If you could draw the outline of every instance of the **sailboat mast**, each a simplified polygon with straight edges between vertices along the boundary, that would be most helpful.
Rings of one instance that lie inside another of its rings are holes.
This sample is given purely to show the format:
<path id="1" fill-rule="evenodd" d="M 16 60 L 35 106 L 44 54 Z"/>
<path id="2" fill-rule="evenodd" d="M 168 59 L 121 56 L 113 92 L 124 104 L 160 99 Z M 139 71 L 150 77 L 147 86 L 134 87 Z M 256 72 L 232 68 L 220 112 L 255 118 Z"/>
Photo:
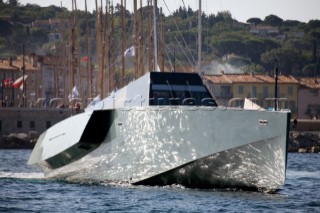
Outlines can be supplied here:
<path id="1" fill-rule="evenodd" d="M 89 32 L 88 17 L 87 4 L 87 0 L 85 0 L 85 5 L 86 23 L 86 53 L 87 61 L 86 65 L 88 80 L 88 89 L 87 93 L 90 98 L 92 97 L 92 80 L 91 63 L 90 49 L 89 44 Z"/>
<path id="2" fill-rule="evenodd" d="M 97 48 L 97 54 L 98 72 L 98 77 L 97 81 L 98 87 L 98 94 L 100 94 L 102 98 L 103 96 L 104 98 L 103 91 L 103 76 L 101 62 L 101 49 L 102 51 L 101 42 L 101 34 L 102 36 L 101 28 L 102 28 L 100 24 L 101 24 L 101 15 L 99 15 L 99 13 L 101 14 L 101 12 L 98 7 L 98 3 L 97 0 L 95 0 L 96 10 L 96 24 Z"/>
<path id="3" fill-rule="evenodd" d="M 106 63 L 105 75 L 104 79 L 105 79 L 106 86 L 105 90 L 108 95 L 110 92 L 110 81 L 111 63 L 111 22 L 111 1 L 107 0 L 106 1 L 106 10 L 105 21 L 106 41 L 105 45 Z"/>
<path id="4" fill-rule="evenodd" d="M 201 50 L 202 52 L 201 48 L 202 44 L 201 31 L 201 0 L 199 0 L 199 4 L 198 19 L 198 72 L 202 71 L 201 70 Z"/>
<path id="5" fill-rule="evenodd" d="M 102 50 L 101 56 L 102 54 L 101 64 L 102 68 L 102 72 L 103 84 L 107 81 L 107 76 L 106 72 L 107 68 L 107 58 L 106 56 L 107 52 L 106 52 L 108 44 L 107 31 L 107 20 L 108 4 L 108 0 L 105 1 L 105 16 L 103 13 L 103 4 L 102 0 L 101 1 L 101 21 L 102 31 L 103 31 L 101 35 L 102 37 L 102 46 L 101 50 Z M 104 85 L 103 87 L 105 93 L 103 94 L 108 94 L 108 87 Z"/>
<path id="6" fill-rule="evenodd" d="M 121 10 L 122 20 L 122 53 L 122 62 L 121 79 L 121 87 L 124 87 L 125 85 L 125 57 L 124 53 L 126 48 L 126 19 L 125 15 L 126 5 L 126 0 L 121 0 L 122 12 Z"/>
<path id="7" fill-rule="evenodd" d="M 81 65 L 80 60 L 81 62 L 80 47 L 80 29 L 78 17 L 77 0 L 74 0 L 75 12 L 75 21 L 76 31 L 77 53 L 77 72 L 78 78 L 79 94 L 81 99 L 82 97 L 82 100 L 80 100 L 81 103 L 83 100 L 82 81 L 82 76 Z"/>
<path id="8" fill-rule="evenodd" d="M 157 70 L 158 65 L 157 48 L 157 32 L 156 28 L 157 30 L 156 23 L 156 9 L 157 3 L 156 5 L 156 0 L 153 0 L 153 26 L 154 30 L 152 31 L 154 31 L 153 35 L 154 39 L 154 70 Z"/>
<path id="9" fill-rule="evenodd" d="M 138 50 L 139 58 L 139 65 L 140 63 L 139 70 L 139 76 L 143 75 L 144 73 L 144 44 L 143 27 L 143 13 L 142 0 L 140 0 L 140 9 L 139 30 L 139 52 Z"/>
<path id="10" fill-rule="evenodd" d="M 109 92 L 111 92 L 116 89 L 115 78 L 115 48 L 114 39 L 115 35 L 114 24 L 114 9 L 113 4 L 110 9 L 111 9 L 111 25 L 110 40 L 110 57 L 111 63 L 109 75 Z"/>
<path id="11" fill-rule="evenodd" d="M 164 66 L 165 60 L 165 44 L 166 46 L 165 39 L 165 19 L 161 11 L 160 22 L 160 30 L 159 49 L 159 63 L 160 71 L 162 71 L 163 72 L 165 68 Z"/>
<path id="12" fill-rule="evenodd" d="M 137 0 L 133 0 L 133 12 L 134 18 L 133 16 L 134 20 L 133 26 L 134 34 L 134 44 L 135 56 L 134 54 L 135 58 L 135 79 L 139 77 L 138 75 L 139 65 L 138 50 L 137 52 L 138 45 L 138 41 L 137 24 Z"/>
<path id="13" fill-rule="evenodd" d="M 57 93 L 58 95 L 57 89 L 58 91 L 57 82 L 58 77 L 57 70 L 57 55 L 55 54 L 51 57 L 53 57 L 53 63 L 54 61 L 53 67 L 54 65 L 53 69 L 54 67 L 53 71 L 54 89 L 54 93 L 53 91 L 54 98 L 58 97 Z"/>
<path id="14" fill-rule="evenodd" d="M 61 1 L 62 20 L 61 24 L 62 28 L 62 41 L 63 45 L 62 56 L 62 72 L 63 78 L 63 102 L 65 105 L 66 101 L 67 94 L 66 81 L 66 70 L 65 65 L 66 67 L 66 61 L 65 56 L 66 58 L 65 41 L 65 24 L 64 13 L 64 9 L 62 7 L 62 3 Z M 70 22 L 69 25 L 70 27 Z"/>
<path id="15" fill-rule="evenodd" d="M 108 39 L 106 52 L 107 54 L 106 59 L 107 57 L 107 64 L 106 75 L 107 91 L 109 93 L 112 91 L 111 86 L 112 62 L 111 58 L 112 44 L 111 45 L 112 39 L 112 17 L 113 19 L 112 11 L 113 5 L 111 5 L 111 1 L 108 1 L 108 6 L 106 14 L 106 20 L 107 24 L 106 25 L 107 35 Z"/>
<path id="16" fill-rule="evenodd" d="M 69 81 L 70 81 L 69 85 L 70 85 L 69 89 L 73 90 L 72 89 L 74 86 L 74 22 L 70 16 L 69 21 L 69 23 L 73 26 L 71 27 L 70 42 L 70 73 L 69 75 L 70 77 Z M 74 12 L 73 5 L 73 0 L 72 2 L 72 16 Z"/>
<path id="17" fill-rule="evenodd" d="M 152 13 L 151 9 L 152 5 L 152 0 L 148 0 L 148 30 L 147 28 L 148 34 L 147 32 L 148 38 L 147 46 L 148 50 L 148 70 L 150 73 L 153 68 L 152 61 L 153 56 L 152 55 L 152 38 L 151 33 L 152 35 L 151 28 L 152 22 L 151 24 L 152 17 Z"/>

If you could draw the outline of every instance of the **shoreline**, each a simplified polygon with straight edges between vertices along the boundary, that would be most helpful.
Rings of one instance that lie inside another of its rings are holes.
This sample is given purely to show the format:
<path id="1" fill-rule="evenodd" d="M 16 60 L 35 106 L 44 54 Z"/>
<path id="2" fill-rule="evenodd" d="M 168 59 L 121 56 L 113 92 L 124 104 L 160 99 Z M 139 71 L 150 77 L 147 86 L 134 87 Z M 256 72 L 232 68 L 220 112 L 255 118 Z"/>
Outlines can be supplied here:
<path id="1" fill-rule="evenodd" d="M 320 131 L 290 131 L 289 134 L 288 152 L 297 153 L 320 153 Z M 33 131 L 28 134 L 22 133 L 12 133 L 8 135 L 0 135 L 0 149 L 33 149 L 39 136 L 38 132 Z"/>
<path id="2" fill-rule="evenodd" d="M 290 131 L 289 133 L 289 137 L 288 152 L 308 153 L 319 153 L 320 151 L 320 131 Z"/>

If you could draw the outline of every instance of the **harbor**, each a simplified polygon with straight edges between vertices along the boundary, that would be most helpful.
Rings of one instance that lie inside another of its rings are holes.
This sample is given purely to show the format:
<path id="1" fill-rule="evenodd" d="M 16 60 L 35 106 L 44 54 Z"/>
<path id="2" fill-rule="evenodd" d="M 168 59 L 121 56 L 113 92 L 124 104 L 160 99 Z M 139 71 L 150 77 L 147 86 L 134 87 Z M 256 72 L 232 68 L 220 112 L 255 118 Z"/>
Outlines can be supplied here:
<path id="1" fill-rule="evenodd" d="M 0 149 L 0 211 L 7 212 L 24 212 L 28 211 L 35 212 L 58 212 L 74 211 L 81 212 L 110 212 L 114 211 L 125 212 L 217 212 L 222 211 L 231 212 L 317 212 L 320 207 L 320 179 L 319 168 L 320 155 L 308 153 L 304 154 L 296 153 L 288 153 L 288 165 L 285 185 L 278 191 L 272 194 L 237 190 L 232 188 L 223 190 L 219 189 L 203 190 L 186 188 L 180 185 L 174 185 L 163 187 L 155 187 L 135 186 L 124 183 L 104 183 L 94 184 L 87 182 L 69 184 L 69 182 L 46 179 L 41 171 L 25 165 L 32 150 L 6 150 Z"/>
<path id="2" fill-rule="evenodd" d="M 0 1 L 0 212 L 258 212 L 319 212 L 320 206 L 320 48 L 320 20 L 318 11 L 312 16 L 319 3 L 315 0 L 305 3 L 294 0 L 282 3 L 271 0 L 262 0 L 257 6 L 246 0 L 239 3 L 234 1 L 190 0 L 178 1 L 156 0 L 94 0 L 75 0 L 62 2 L 25 0 Z M 239 19 L 239 13 L 248 17 Z"/>
<path id="3" fill-rule="evenodd" d="M 108 2 L 96 2 L 95 25 L 96 34 L 95 47 L 95 55 L 90 51 L 88 18 L 90 14 L 85 9 L 85 26 L 79 24 L 80 13 L 77 8 L 77 1 L 72 1 L 72 13 L 67 26 L 70 30 L 65 31 L 65 11 L 60 11 L 61 18 L 57 24 L 61 26 L 62 41 L 57 53 L 58 43 L 52 46 L 53 55 L 40 56 L 30 52 L 26 57 L 24 43 L 21 60 L 23 94 L 18 96 L 17 76 L 12 72 L 20 73 L 14 60 L 2 61 L 7 73 L 2 83 L 6 86 L 2 90 L 2 106 L 7 107 L 23 107 L 38 108 L 37 103 L 42 99 L 44 108 L 52 107 L 52 101 L 57 100 L 58 108 L 85 109 L 80 113 L 68 117 L 53 125 L 46 119 L 46 129 L 40 133 L 27 164 L 43 169 L 48 178 L 81 182 L 89 179 L 94 182 L 126 182 L 135 185 L 162 186 L 177 184 L 192 188 L 235 188 L 270 192 L 278 190 L 284 184 L 287 160 L 287 145 L 291 114 L 296 116 L 297 112 L 292 110 L 296 105 L 295 100 L 287 99 L 284 105 L 280 105 L 277 89 L 283 83 L 293 96 L 297 97 L 296 82 L 291 76 L 283 77 L 278 71 L 278 63 L 275 69 L 275 93 L 271 96 L 275 100 L 260 106 L 251 97 L 260 96 L 260 88 L 256 87 L 257 94 L 243 97 L 243 106 L 238 108 L 240 103 L 226 105 L 222 105 L 217 94 L 221 86 L 208 77 L 203 59 L 202 24 L 202 12 L 201 0 L 199 0 L 198 12 L 191 15 L 197 18 L 197 23 L 194 27 L 197 31 L 193 48 L 197 49 L 197 60 L 193 57 L 189 71 L 185 71 L 186 65 L 182 62 L 177 68 L 175 64 L 177 58 L 175 54 L 166 60 L 171 51 L 166 49 L 168 44 L 165 25 L 165 16 L 157 1 L 152 0 L 144 8 L 141 0 L 138 10 L 138 1 L 134 1 L 133 14 L 127 13 L 125 1 L 115 7 Z M 30 129 L 34 129 L 38 125 L 43 126 L 43 121 L 26 120 L 19 119 L 16 124 L 18 128 L 24 128 L 26 122 Z M 264 79 L 252 83 L 267 84 L 267 88 L 263 87 L 263 93 L 273 86 L 273 77 L 266 75 Z M 128 35 L 128 21 L 132 19 L 133 41 Z M 87 107 L 89 102 L 99 96 L 99 102 L 92 107 Z M 85 29 L 83 36 L 85 43 L 81 45 L 81 26 Z M 34 26 L 41 28 L 41 22 L 33 22 Z M 33 138 L 37 133 L 33 130 L 28 136 Z M 121 21 L 116 25 L 116 13 Z M 65 33 L 70 33 L 66 44 Z M 230 98 L 242 98 L 236 95 Z M 5 128 L 8 122 L 3 122 Z M 29 95 L 33 94 L 33 101 Z M 219 71 L 224 75 L 224 70 Z"/>
<path id="4" fill-rule="evenodd" d="M 58 109 L 54 108 L 1 108 L 0 111 L 1 122 L 0 129 L 1 133 L 0 136 L 0 149 L 33 149 L 34 146 L 40 134 L 48 128 L 67 118 L 75 115 L 78 113 L 75 109 L 69 108 Z M 319 153 L 320 141 L 320 120 L 306 120 L 304 119 L 298 120 L 295 125 L 293 118 L 291 121 L 291 128 L 289 135 L 288 152 L 315 153 Z"/>

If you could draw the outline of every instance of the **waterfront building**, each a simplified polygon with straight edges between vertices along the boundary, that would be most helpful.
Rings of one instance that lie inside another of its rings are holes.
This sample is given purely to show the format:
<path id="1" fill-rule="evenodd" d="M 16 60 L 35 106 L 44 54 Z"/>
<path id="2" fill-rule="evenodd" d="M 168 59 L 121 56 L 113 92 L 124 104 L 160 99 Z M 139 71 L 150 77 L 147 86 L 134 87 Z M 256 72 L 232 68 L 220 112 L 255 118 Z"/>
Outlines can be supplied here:
<path id="1" fill-rule="evenodd" d="M 300 84 L 298 96 L 299 103 L 298 112 L 298 118 L 303 119 L 319 119 L 320 117 L 320 97 L 319 99 L 320 93 L 320 78 L 314 78 L 311 77 L 307 78 L 300 78 L 299 80 Z"/>
<path id="2" fill-rule="evenodd" d="M 25 107 L 56 107 L 64 102 L 68 106 L 68 97 L 75 85 L 78 89 L 85 106 L 90 98 L 88 92 L 88 88 L 90 84 L 88 76 L 89 72 L 86 68 L 86 61 L 82 60 L 79 62 L 75 58 L 73 67 L 74 69 L 74 83 L 72 86 L 70 79 L 69 62 L 61 56 L 49 55 L 37 55 L 33 53 L 24 57 L 24 63 L 22 56 L 18 56 L 15 60 L 13 58 L 0 60 L 0 81 L 2 86 L 0 88 L 0 107 L 4 106 L 18 107 L 22 106 L 23 96 L 25 100 Z M 19 78 L 23 76 L 23 62 L 25 67 L 24 74 L 26 77 L 25 82 L 25 89 L 13 87 L 13 83 Z M 96 82 L 96 72 L 92 71 L 92 82 Z M 95 98 L 96 94 L 96 87 L 92 86 L 92 91 Z"/>
<path id="3" fill-rule="evenodd" d="M 39 81 L 37 81 L 36 77 L 38 73 L 38 67 L 28 61 L 26 56 L 25 58 L 25 62 L 23 63 L 23 57 L 21 56 L 14 59 L 11 58 L 3 60 L 0 60 L 0 79 L 1 83 L 0 90 L 0 107 L 15 107 L 22 106 L 25 100 L 25 105 L 29 104 L 28 102 L 35 98 L 36 94 L 35 93 L 35 89 Z M 23 78 L 21 77 L 25 74 L 25 82 L 21 81 L 19 84 L 18 80 Z M 24 64 L 24 72 L 23 69 L 23 64 Z"/>
<path id="4" fill-rule="evenodd" d="M 274 109 L 275 105 L 275 81 L 274 76 L 263 74 L 227 74 L 221 71 L 221 74 L 205 76 L 206 83 L 211 92 L 221 105 L 236 107 L 242 107 L 244 103 L 244 98 L 249 98 L 266 109 Z M 290 109 L 292 112 L 292 116 L 296 116 L 298 105 L 298 97 L 299 81 L 292 76 L 280 75 L 278 77 L 278 108 L 283 110 Z"/>

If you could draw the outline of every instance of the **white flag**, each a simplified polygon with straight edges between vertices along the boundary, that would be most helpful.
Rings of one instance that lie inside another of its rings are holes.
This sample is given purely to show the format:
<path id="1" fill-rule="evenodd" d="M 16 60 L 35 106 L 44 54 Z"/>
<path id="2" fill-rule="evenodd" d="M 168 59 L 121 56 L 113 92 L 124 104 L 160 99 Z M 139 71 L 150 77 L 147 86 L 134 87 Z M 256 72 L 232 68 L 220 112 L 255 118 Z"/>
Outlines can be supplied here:
<path id="1" fill-rule="evenodd" d="M 26 81 L 26 80 L 28 76 L 27 75 L 23 75 L 25 76 L 22 76 L 14 81 L 12 85 L 14 88 L 20 88 L 21 89 L 22 88 L 23 90 L 23 82 Z"/>
<path id="2" fill-rule="evenodd" d="M 132 46 L 131 47 L 126 50 L 125 49 L 124 56 L 128 57 L 126 56 L 135 56 L 135 48 L 136 47 Z"/>
<path id="3" fill-rule="evenodd" d="M 100 102 L 101 98 L 100 99 L 100 94 L 94 98 L 89 104 L 89 106 L 94 106 L 96 103 Z"/>
<path id="4" fill-rule="evenodd" d="M 98 95 L 90 102 L 85 110 L 86 111 L 91 111 L 95 109 L 95 105 L 99 103 L 101 101 L 100 94 Z"/>
<path id="5" fill-rule="evenodd" d="M 69 94 L 69 101 L 73 100 L 74 99 L 79 98 L 79 93 L 76 86 L 74 86 L 74 88 L 72 90 L 71 94 Z"/>

